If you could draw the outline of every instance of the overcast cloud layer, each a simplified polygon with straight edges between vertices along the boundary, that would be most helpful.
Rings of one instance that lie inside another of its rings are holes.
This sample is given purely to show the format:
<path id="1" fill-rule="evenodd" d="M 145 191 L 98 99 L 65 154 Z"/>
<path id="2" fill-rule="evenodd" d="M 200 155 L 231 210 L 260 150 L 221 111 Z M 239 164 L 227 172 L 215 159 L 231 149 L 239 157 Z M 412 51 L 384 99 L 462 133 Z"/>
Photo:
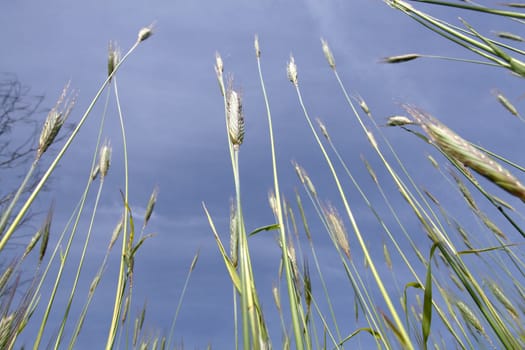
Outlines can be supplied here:
<path id="1" fill-rule="evenodd" d="M 521 124 L 506 116 L 489 91 L 497 87 L 516 99 L 521 92 L 518 79 L 498 70 L 482 70 L 472 65 L 426 60 L 391 67 L 378 63 L 382 57 L 410 52 L 433 53 L 465 57 L 465 53 L 379 1 L 271 1 L 249 2 L 225 1 L 78 1 L 4 2 L 0 6 L 0 29 L 3 34 L 0 71 L 13 73 L 36 94 L 45 94 L 44 106 L 51 107 L 67 81 L 78 91 L 78 102 L 70 121 L 76 123 L 106 76 L 107 42 L 115 40 L 124 52 L 134 43 L 139 28 L 155 22 L 154 35 L 140 46 L 118 74 L 118 85 L 127 125 L 130 159 L 130 196 L 135 215 L 140 218 L 154 185 L 159 185 L 160 195 L 149 230 L 156 235 L 145 243 L 136 261 L 134 314 L 147 302 L 147 323 L 152 332 L 168 330 L 189 264 L 199 248 L 201 255 L 177 324 L 176 339 L 189 348 L 203 348 L 209 343 L 218 349 L 230 348 L 233 339 L 231 285 L 202 209 L 204 200 L 226 243 L 228 238 L 229 199 L 234 193 L 225 132 L 222 100 L 213 68 L 216 51 L 220 53 L 244 99 L 246 136 L 240 158 L 247 230 L 274 222 L 266 199 L 272 185 L 271 164 L 266 117 L 253 49 L 253 36 L 258 33 L 262 51 L 262 64 L 274 119 L 283 190 L 289 199 L 299 185 L 290 162 L 295 160 L 306 168 L 323 197 L 339 205 L 333 183 L 305 123 L 295 93 L 286 76 L 285 66 L 292 52 L 298 65 L 300 82 L 311 116 L 323 118 L 332 136 L 366 188 L 372 185 L 359 157 L 363 152 L 375 167 L 379 167 L 346 104 L 321 51 L 320 38 L 327 39 L 336 57 L 339 71 L 351 91 L 364 97 L 380 123 L 389 115 L 401 113 L 399 103 L 416 103 L 468 138 L 520 162 L 525 157 L 508 143 L 523 134 Z M 89 169 L 103 104 L 99 104 L 55 176 L 51 191 L 36 203 L 45 210 L 53 198 L 56 202 L 55 228 L 57 237 L 80 196 Z M 114 147 L 114 160 L 103 197 L 97 228 L 91 248 L 102 256 L 113 228 L 121 213 L 120 191 L 123 187 L 122 148 L 115 107 L 111 105 L 106 136 Z M 273 311 L 270 286 L 277 280 L 279 251 L 271 232 L 251 240 L 264 306 Z M 106 304 L 112 301 L 115 287 L 109 283 L 97 296 L 77 348 L 100 348 L 104 342 L 110 317 Z M 409 169 L 426 178 L 431 168 L 421 167 L 425 154 L 421 141 L 399 130 L 384 129 L 386 134 L 397 145 Z M 313 222 L 327 271 L 327 278 L 336 284 L 345 279 L 320 223 Z M 342 307 L 353 304 L 348 300 L 348 284 L 332 291 Z M 363 227 L 374 220 L 361 202 L 355 209 Z M 88 287 L 97 265 L 85 269 L 84 289 Z M 116 275 L 116 258 L 104 278 L 110 282 Z M 369 242 L 381 244 L 383 238 L 370 231 Z M 492 29 L 490 16 L 477 25 Z M 280 341 L 279 326 L 274 324 L 274 341 Z M 26 346 L 32 344 L 33 330 L 28 329 Z M 428 245 L 423 234 L 417 241 Z M 354 314 L 349 306 L 347 318 Z"/>

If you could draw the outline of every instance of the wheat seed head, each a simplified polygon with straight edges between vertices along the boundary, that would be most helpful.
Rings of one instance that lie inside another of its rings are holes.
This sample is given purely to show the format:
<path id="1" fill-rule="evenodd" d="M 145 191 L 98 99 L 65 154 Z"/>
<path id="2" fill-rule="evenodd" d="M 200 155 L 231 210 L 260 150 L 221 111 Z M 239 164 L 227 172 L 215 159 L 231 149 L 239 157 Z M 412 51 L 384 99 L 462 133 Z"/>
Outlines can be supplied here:
<path id="1" fill-rule="evenodd" d="M 222 79 L 223 72 L 224 70 L 224 66 L 223 61 L 221 56 L 217 51 L 215 55 L 216 60 L 215 69 L 217 76 L 220 79 Z"/>
<path id="2" fill-rule="evenodd" d="M 335 238 L 340 247 L 349 260 L 351 258 L 349 242 L 348 243 L 347 233 L 343 222 L 338 212 L 332 205 L 328 204 L 324 209 L 324 213 L 327 220 L 328 226 Z"/>
<path id="3" fill-rule="evenodd" d="M 255 53 L 257 58 L 260 58 L 261 52 L 259 42 L 258 35 L 255 35 L 254 41 L 254 45 Z"/>
<path id="4" fill-rule="evenodd" d="M 110 144 L 107 140 L 102 146 L 100 150 L 99 162 L 99 166 L 98 166 L 101 177 L 101 179 L 104 179 L 108 173 L 111 161 L 111 157 L 112 149 Z"/>
<path id="5" fill-rule="evenodd" d="M 290 81 L 295 86 L 299 85 L 298 84 L 298 77 L 297 68 L 293 55 L 290 55 L 290 59 L 287 66 L 287 74 Z"/>
<path id="6" fill-rule="evenodd" d="M 326 59 L 327 59 L 329 66 L 333 69 L 335 69 L 336 65 L 335 63 L 335 59 L 329 46 L 328 45 L 327 41 L 323 39 L 321 39 L 323 53 L 324 53 Z"/>
<path id="7" fill-rule="evenodd" d="M 108 76 L 111 76 L 115 68 L 118 64 L 120 62 L 121 54 L 120 48 L 114 42 L 110 41 L 108 47 Z"/>
<path id="8" fill-rule="evenodd" d="M 436 145 L 441 151 L 449 157 L 455 160 L 464 166 L 473 170 L 509 193 L 519 198 L 525 202 L 525 186 L 505 168 L 485 153 L 476 148 L 456 133 L 430 115 L 412 106 L 405 105 L 404 107 L 407 111 L 422 128 L 428 136 L 430 141 Z"/>
<path id="9" fill-rule="evenodd" d="M 407 117 L 405 116 L 392 116 L 388 118 L 387 122 L 387 126 L 400 126 L 413 124 L 413 121 Z"/>
<path id="10" fill-rule="evenodd" d="M 389 64 L 401 63 L 413 60 L 418 58 L 422 56 L 419 54 L 413 53 L 409 53 L 411 54 L 406 54 L 394 56 L 385 57 L 382 61 L 384 63 L 391 63 Z"/>
<path id="11" fill-rule="evenodd" d="M 156 204 L 159 192 L 159 187 L 155 186 L 151 194 L 147 204 L 145 213 L 144 218 L 144 227 L 148 223 L 150 219 Z"/>
<path id="12" fill-rule="evenodd" d="M 155 23 L 153 23 L 149 25 L 149 26 L 141 28 L 139 31 L 137 39 L 137 43 L 140 43 L 146 40 L 151 36 L 152 36 L 154 32 L 153 29 L 155 25 Z"/>
<path id="13" fill-rule="evenodd" d="M 72 110 L 76 101 L 76 97 L 73 93 L 69 91 L 69 87 L 70 83 L 68 82 L 64 88 L 57 102 L 48 114 L 41 132 L 39 140 L 39 144 L 37 152 L 37 156 L 39 159 L 54 141 L 64 123 L 68 117 Z"/>
<path id="14" fill-rule="evenodd" d="M 227 111 L 228 133 L 229 131 L 230 140 L 233 146 L 238 149 L 244 140 L 245 128 L 244 118 L 242 106 L 242 101 L 241 94 L 233 89 L 230 84 L 226 92 Z"/>

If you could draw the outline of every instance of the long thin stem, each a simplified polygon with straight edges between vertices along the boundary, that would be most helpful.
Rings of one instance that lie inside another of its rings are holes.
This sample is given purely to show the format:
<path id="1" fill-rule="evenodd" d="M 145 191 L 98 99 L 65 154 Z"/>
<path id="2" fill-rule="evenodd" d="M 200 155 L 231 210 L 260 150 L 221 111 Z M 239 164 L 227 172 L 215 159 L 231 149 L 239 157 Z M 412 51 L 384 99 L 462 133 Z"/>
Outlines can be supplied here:
<path id="1" fill-rule="evenodd" d="M 118 91 L 117 83 L 115 79 L 113 84 L 118 112 L 123 144 L 124 170 L 125 183 L 124 188 L 124 215 L 121 253 L 120 266 L 114 306 L 113 314 L 106 345 L 106 350 L 110 350 L 113 346 L 118 326 L 118 321 L 121 309 L 124 290 L 126 284 L 125 277 L 126 261 L 125 259 L 127 250 L 133 246 L 133 237 L 130 237 L 128 243 L 127 229 L 129 210 L 128 212 L 129 198 L 128 190 L 129 178 L 128 158 L 127 149 L 127 143 L 123 117 Z M 132 258 L 130 255 L 128 258 Z"/>
<path id="2" fill-rule="evenodd" d="M 168 349 L 170 349 L 175 328 L 177 318 L 180 311 L 185 294 L 193 271 L 195 267 L 195 265 L 199 255 L 199 252 L 197 252 L 192 262 L 184 283 L 180 297 L 175 311 L 167 340 L 167 345 Z"/>
<path id="3" fill-rule="evenodd" d="M 260 60 L 260 54 L 257 54 L 257 61 L 259 76 L 267 113 L 272 159 L 272 165 L 277 219 L 279 226 L 280 237 L 279 235 L 282 252 L 282 256 L 285 272 L 287 287 L 289 302 L 291 311 L 292 325 L 297 349 L 301 349 L 304 347 L 303 340 L 303 335 L 301 324 L 299 320 L 299 312 L 297 304 L 297 294 L 294 286 L 290 260 L 288 254 L 288 248 L 287 237 L 283 217 L 282 203 L 281 199 L 277 167 L 274 136 L 272 122 L 271 112 L 263 78 Z"/>
<path id="4" fill-rule="evenodd" d="M 32 192 L 5 233 L 0 241 L 0 251 L 3 250 L 7 242 L 16 229 L 34 201 L 51 175 L 77 135 L 106 87 L 114 76 L 120 67 L 138 46 L 139 42 L 137 41 L 118 63 L 113 71 L 106 79 L 97 92 L 95 96 L 86 110 L 80 120 L 63 146 L 44 174 L 41 179 Z"/>
<path id="5" fill-rule="evenodd" d="M 241 309 L 242 319 L 243 345 L 244 349 L 252 348 L 250 341 L 250 328 L 254 326 L 255 320 L 249 316 L 253 313 L 253 305 L 250 301 L 250 286 L 248 266 L 249 262 L 249 258 L 247 252 L 248 248 L 245 230 L 243 228 L 244 226 L 242 212 L 240 190 L 240 184 L 238 170 L 238 152 L 233 149 L 232 158 L 234 166 L 233 170 L 236 193 L 236 218 L 239 241 L 239 260 L 241 280 Z M 253 339 L 253 344 L 258 344 L 257 339 Z M 252 329 L 252 335 L 256 334 Z"/>
<path id="6" fill-rule="evenodd" d="M 97 193 L 91 218 L 82 251 L 80 260 L 78 264 L 77 270 L 72 287 L 70 293 L 67 304 L 62 321 L 55 343 L 55 350 L 59 349 L 59 348 L 66 323 L 69 316 L 69 312 L 76 292 L 78 283 L 86 254 L 88 245 L 92 232 L 99 201 L 101 195 L 104 182 L 104 177 L 101 177 L 101 179 Z"/>
<path id="7" fill-rule="evenodd" d="M 301 92 L 299 88 L 298 84 L 294 84 L 297 95 L 306 120 L 326 160 L 333 178 L 336 184 L 337 188 L 342 200 L 348 217 L 350 221 L 367 262 L 378 287 L 398 329 L 403 346 L 407 349 L 413 349 L 412 343 L 403 323 L 400 318 L 385 287 L 379 274 L 371 257 L 368 249 L 356 221 L 336 172 L 322 143 L 317 134 L 304 104 Z"/>
<path id="8" fill-rule="evenodd" d="M 0 236 L 7 224 L 9 218 L 24 189 L 26 188 L 28 182 L 36 169 L 40 157 L 37 157 L 32 163 L 30 168 L 14 196 L 11 201 L 8 207 L 3 211 L 2 216 L 0 220 Z"/>

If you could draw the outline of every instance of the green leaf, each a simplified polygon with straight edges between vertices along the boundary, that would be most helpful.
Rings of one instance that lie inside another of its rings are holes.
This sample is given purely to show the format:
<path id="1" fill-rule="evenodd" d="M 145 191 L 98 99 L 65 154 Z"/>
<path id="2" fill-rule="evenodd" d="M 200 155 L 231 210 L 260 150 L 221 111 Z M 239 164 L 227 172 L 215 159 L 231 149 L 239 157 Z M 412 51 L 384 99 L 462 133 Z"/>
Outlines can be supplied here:
<path id="1" fill-rule="evenodd" d="M 410 282 L 406 284 L 404 289 L 403 296 L 403 305 L 405 313 L 406 319 L 406 324 L 408 327 L 408 317 L 407 298 L 407 290 L 408 288 L 412 288 L 423 289 L 423 286 L 418 282 L 413 281 L 415 282 Z"/>
<path id="2" fill-rule="evenodd" d="M 368 333 L 373 336 L 377 339 L 381 339 L 381 334 L 377 331 L 376 331 L 371 328 L 359 328 L 343 339 L 338 345 L 341 346 L 346 342 L 355 336 L 361 333 L 361 332 L 365 332 Z"/>
<path id="3" fill-rule="evenodd" d="M 458 255 L 469 254 L 476 254 L 484 252 L 488 252 L 498 250 L 503 250 L 509 247 L 521 245 L 521 244 L 514 243 L 514 244 L 503 245 L 499 246 L 490 247 L 477 249 L 473 249 L 460 251 L 457 252 Z"/>
<path id="4" fill-rule="evenodd" d="M 203 202 L 203 207 L 209 222 L 211 228 L 218 246 L 220 252 L 225 264 L 229 274 L 236 289 L 240 293 L 241 291 L 241 282 L 236 270 L 226 252 L 218 234 L 217 233 L 215 226 L 211 217 L 206 207 Z"/>
<path id="5" fill-rule="evenodd" d="M 248 236 L 252 236 L 262 231 L 265 231 L 278 230 L 280 227 L 278 223 L 275 223 L 275 224 L 263 226 L 256 229 L 250 233 L 249 234 Z"/>
<path id="6" fill-rule="evenodd" d="M 424 343 L 424 349 L 427 349 L 427 343 L 430 332 L 432 315 L 432 274 L 431 270 L 432 262 L 432 258 L 436 248 L 439 246 L 436 242 L 431 248 L 430 252 L 430 256 L 428 260 L 427 273 L 425 284 L 424 295 L 423 311 L 422 328 L 422 332 Z"/>

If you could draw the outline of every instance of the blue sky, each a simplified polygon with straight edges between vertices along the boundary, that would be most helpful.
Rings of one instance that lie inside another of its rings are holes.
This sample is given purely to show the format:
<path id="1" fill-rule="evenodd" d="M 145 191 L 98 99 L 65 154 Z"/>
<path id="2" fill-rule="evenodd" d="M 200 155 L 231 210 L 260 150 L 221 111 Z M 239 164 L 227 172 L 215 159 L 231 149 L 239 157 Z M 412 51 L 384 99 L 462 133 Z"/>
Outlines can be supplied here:
<path id="1" fill-rule="evenodd" d="M 296 159 L 309 173 L 324 198 L 337 202 L 336 191 L 305 123 L 293 89 L 286 76 L 286 62 L 292 52 L 298 65 L 300 82 L 311 116 L 321 117 L 364 186 L 373 186 L 359 158 L 361 153 L 371 158 L 372 152 L 346 105 L 321 51 L 320 38 L 326 38 L 334 52 L 339 71 L 351 91 L 364 97 L 380 123 L 389 115 L 401 113 L 400 103 L 414 103 L 436 116 L 466 138 L 520 162 L 525 156 L 508 142 L 522 135 L 522 126 L 499 106 L 490 91 L 497 87 L 516 102 L 521 93 L 518 79 L 504 71 L 429 59 L 395 66 L 378 63 L 385 56 L 413 52 L 469 57 L 464 51 L 427 31 L 413 21 L 379 1 L 282 1 L 248 2 L 224 1 L 109 1 L 72 2 L 55 0 L 43 2 L 4 2 L 0 7 L 0 28 L 4 34 L 0 71 L 13 73 L 36 94 L 45 94 L 45 106 L 51 107 L 68 79 L 78 92 L 78 101 L 70 121 L 76 123 L 105 77 L 108 40 L 115 40 L 124 51 L 135 42 L 137 30 L 155 21 L 155 34 L 142 45 L 119 72 L 118 81 L 127 128 L 130 157 L 130 194 L 135 215 L 141 216 L 154 185 L 160 188 L 159 199 L 148 231 L 157 234 L 142 247 L 136 265 L 135 314 L 147 299 L 147 326 L 167 332 L 189 263 L 198 248 L 201 252 L 177 326 L 176 339 L 189 348 L 203 348 L 209 343 L 220 350 L 232 343 L 231 287 L 200 203 L 205 202 L 226 242 L 230 199 L 234 191 L 225 133 L 222 101 L 213 68 L 215 53 L 220 52 L 227 72 L 233 73 L 235 86 L 242 90 L 247 132 L 240 156 L 247 230 L 274 222 L 266 198 L 272 183 L 267 123 L 253 48 L 253 35 L 258 34 L 262 51 L 262 63 L 274 120 L 283 190 L 290 199 L 299 185 L 290 162 Z M 57 207 L 54 225 L 57 237 L 81 193 L 88 169 L 102 108 L 100 103 L 54 177 L 52 190 L 36 203 L 44 209 L 53 198 Z M 114 148 L 113 160 L 91 249 L 101 256 L 120 213 L 120 193 L 122 186 L 122 150 L 115 110 L 111 106 L 106 133 Z M 250 240 L 265 307 L 273 311 L 270 286 L 276 281 L 279 252 L 271 233 Z M 116 275 L 116 263 L 106 272 L 107 288 L 100 291 L 79 341 L 79 348 L 92 348 L 104 343 L 109 316 L 106 303 L 114 298 L 111 278 Z M 398 148 L 408 168 L 427 181 L 431 169 L 420 165 L 431 148 L 401 130 L 383 130 Z M 318 225 L 320 246 L 332 283 L 344 278 L 325 233 Z M 476 16 L 472 22 L 484 28 L 496 29 L 492 18 Z M 362 203 L 355 206 L 365 228 L 372 219 Z M 344 306 L 348 286 L 334 289 L 334 294 Z M 83 284 L 88 286 L 96 266 L 86 268 Z M 276 323 L 274 341 L 277 345 L 281 336 Z M 370 242 L 381 242 L 381 237 L 370 236 Z M 428 244 L 423 233 L 416 241 Z M 372 158 L 372 165 L 379 166 L 379 160 Z"/>

